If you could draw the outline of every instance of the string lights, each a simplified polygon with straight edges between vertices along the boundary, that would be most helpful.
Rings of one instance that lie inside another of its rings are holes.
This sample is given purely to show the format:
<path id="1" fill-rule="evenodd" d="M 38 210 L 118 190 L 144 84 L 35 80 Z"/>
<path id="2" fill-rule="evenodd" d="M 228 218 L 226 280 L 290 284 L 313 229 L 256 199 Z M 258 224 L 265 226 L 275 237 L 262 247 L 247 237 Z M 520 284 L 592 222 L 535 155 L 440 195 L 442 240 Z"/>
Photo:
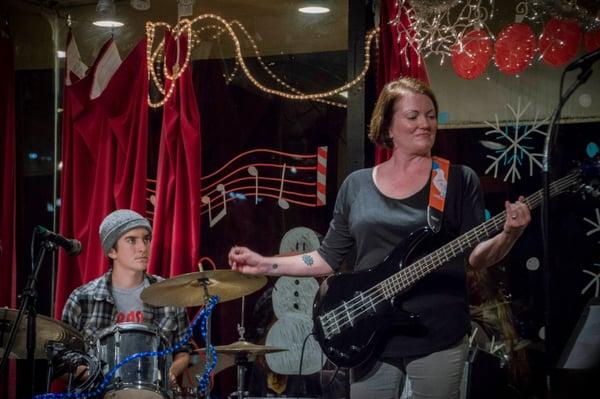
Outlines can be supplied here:
<path id="1" fill-rule="evenodd" d="M 490 13 L 483 4 L 485 0 L 446 1 L 438 3 L 435 7 L 430 5 L 428 1 L 419 1 L 397 0 L 396 5 L 397 12 L 395 18 L 388 22 L 396 28 L 398 36 L 398 44 L 403 43 L 400 52 L 406 65 L 410 67 L 409 56 L 411 49 L 419 56 L 419 65 L 422 58 L 426 58 L 432 55 L 440 55 L 440 65 L 444 64 L 444 59 L 452 55 L 453 46 L 458 43 L 462 47 L 461 40 L 466 33 L 474 28 L 485 30 L 493 39 L 493 35 L 485 23 L 487 19 L 493 17 L 493 0 L 486 1 L 489 5 Z"/>
<path id="2" fill-rule="evenodd" d="M 203 14 L 191 20 L 182 19 L 173 27 L 164 22 L 146 22 L 147 46 L 147 56 L 148 70 L 152 79 L 158 90 L 164 96 L 159 102 L 154 102 L 148 97 L 148 104 L 152 107 L 157 108 L 163 106 L 173 94 L 176 85 L 174 83 L 185 71 L 189 67 L 193 45 L 200 43 L 198 36 L 193 34 L 193 25 L 206 20 L 213 20 L 220 24 L 217 36 L 224 32 L 228 33 L 234 45 L 236 63 L 253 85 L 263 92 L 292 100 L 306 100 L 319 101 L 333 106 L 345 107 L 345 105 L 327 99 L 350 89 L 364 79 L 370 65 L 370 50 L 373 41 L 377 39 L 378 28 L 369 31 L 365 39 L 365 63 L 361 72 L 352 80 L 339 87 L 327 91 L 309 94 L 304 93 L 288 84 L 271 71 L 264 63 L 260 57 L 260 53 L 257 46 L 241 23 L 234 21 L 230 23 L 220 16 L 213 14 Z M 260 64 L 277 83 L 289 90 L 288 92 L 269 87 L 259 81 L 248 68 L 242 53 L 240 41 L 232 26 L 238 27 L 249 40 Z M 156 31 L 160 26 L 171 32 L 176 41 L 178 54 L 176 62 L 171 75 L 165 62 L 164 39 L 159 43 L 153 52 Z M 156 72 L 155 65 L 161 63 L 162 58 L 164 82 L 161 82 Z M 181 50 L 180 35 L 186 35 L 189 42 L 184 50 Z M 183 51 L 186 58 L 181 62 L 180 56 Z"/>

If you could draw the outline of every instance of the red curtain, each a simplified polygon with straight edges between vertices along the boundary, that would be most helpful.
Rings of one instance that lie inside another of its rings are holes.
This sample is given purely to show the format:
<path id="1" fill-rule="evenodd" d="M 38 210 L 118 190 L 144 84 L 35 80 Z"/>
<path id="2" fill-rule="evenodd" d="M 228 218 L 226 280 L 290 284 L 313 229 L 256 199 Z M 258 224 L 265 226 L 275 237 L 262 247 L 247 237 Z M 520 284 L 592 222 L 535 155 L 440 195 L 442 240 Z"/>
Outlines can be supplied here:
<path id="1" fill-rule="evenodd" d="M 400 49 L 403 48 L 407 40 L 405 33 L 398 39 L 398 31 L 395 26 L 388 23 L 395 18 L 398 10 L 398 5 L 396 0 L 382 0 L 380 12 L 380 40 L 377 79 L 377 91 L 380 92 L 386 83 L 400 77 L 412 77 L 417 78 L 427 83 L 429 81 L 424 60 L 419 63 L 419 55 L 410 46 L 408 56 L 409 66 L 406 65 L 406 56 L 400 53 Z M 379 164 L 390 158 L 392 151 L 376 145 L 375 150 L 375 164 Z M 401 23 L 405 26 L 409 26 L 410 22 L 409 17 L 403 9 L 400 19 Z"/>
<path id="2" fill-rule="evenodd" d="M 1 161 L 2 171 L 0 175 L 0 194 L 2 201 L 2 209 L 0 213 L 0 307 L 5 306 L 16 309 L 16 247 L 15 243 L 16 221 L 16 155 L 14 87 L 14 65 L 12 41 L 5 37 L 0 36 L 0 63 L 0 124 L 0 139 L 2 156 Z M 8 375 L 0 376 L 1 385 L 7 384 L 0 391 L 0 397 L 14 398 L 16 382 L 15 363 L 11 360 L 9 364 Z"/>
<path id="3" fill-rule="evenodd" d="M 110 212 L 119 208 L 129 208 L 145 214 L 145 201 L 148 113 L 147 99 L 148 91 L 146 53 L 146 39 L 136 46 L 128 57 L 121 63 L 112 40 L 104 45 L 89 75 L 64 89 L 63 153 L 63 172 L 61 184 L 61 203 L 60 230 L 63 235 L 79 239 L 84 249 L 78 258 L 69 258 L 60 250 L 55 304 L 56 314 L 59 318 L 66 299 L 73 289 L 99 276 L 107 270 L 109 265 L 102 252 L 98 232 L 101 221 Z"/>
<path id="4" fill-rule="evenodd" d="M 16 254 L 15 247 L 16 207 L 15 195 L 16 189 L 16 153 L 15 130 L 14 78 L 12 42 L 6 38 L 0 38 L 0 58 L 4 59 L 0 64 L 0 114 L 0 121 L 2 148 L 2 170 L 0 186 L 2 202 L 0 217 L 0 306 L 16 307 Z"/>
<path id="5" fill-rule="evenodd" d="M 192 81 L 192 68 L 191 63 L 181 77 L 174 82 L 176 86 L 173 95 L 164 105 L 158 164 L 156 204 L 154 216 L 152 250 L 149 271 L 165 277 L 169 277 L 198 270 L 196 266 L 200 253 L 200 213 L 201 209 L 200 192 L 201 163 L 200 158 L 201 143 L 200 138 L 200 117 Z M 183 35 L 177 43 L 167 32 L 165 50 L 167 66 L 173 65 L 180 54 L 179 65 L 183 64 L 188 39 Z"/>

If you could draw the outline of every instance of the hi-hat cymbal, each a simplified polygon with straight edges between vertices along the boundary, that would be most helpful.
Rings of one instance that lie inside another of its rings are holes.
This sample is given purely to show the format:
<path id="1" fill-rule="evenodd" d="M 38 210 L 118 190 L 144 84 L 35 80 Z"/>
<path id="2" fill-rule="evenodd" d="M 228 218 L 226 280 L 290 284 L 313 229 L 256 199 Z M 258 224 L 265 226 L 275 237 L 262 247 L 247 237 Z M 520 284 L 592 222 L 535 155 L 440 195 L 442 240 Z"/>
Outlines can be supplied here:
<path id="1" fill-rule="evenodd" d="M 37 315 L 36 320 L 36 337 L 34 359 L 47 359 L 45 345 L 50 342 L 56 342 L 62 344 L 67 348 L 75 350 L 83 350 L 84 346 L 84 342 L 80 333 L 72 327 L 62 322 L 43 315 Z M 18 311 L 14 309 L 0 308 L 0 335 L 2 338 L 0 344 L 0 355 L 4 355 L 4 350 L 7 343 L 12 326 L 16 320 Z M 25 313 L 21 320 L 10 356 L 12 358 L 23 359 L 27 359 L 27 314 Z"/>
<path id="2" fill-rule="evenodd" d="M 201 348 L 193 351 L 190 355 L 189 365 L 188 369 L 191 374 L 195 376 L 201 376 L 204 372 L 206 363 L 205 358 L 205 348 Z M 231 355 L 227 354 L 218 354 L 217 358 L 217 362 L 214 369 L 212 371 L 213 374 L 216 374 L 226 369 L 235 365 L 235 357 Z"/>
<path id="3" fill-rule="evenodd" d="M 228 345 L 216 346 L 215 349 L 217 353 L 228 354 L 239 354 L 243 353 L 250 354 L 263 354 L 279 352 L 283 351 L 287 351 L 287 349 L 283 348 L 253 344 L 245 340 L 241 340 Z"/>
<path id="4" fill-rule="evenodd" d="M 141 299 L 145 302 L 155 306 L 177 306 L 181 307 L 198 306 L 206 304 L 204 284 L 210 296 L 218 295 L 220 303 L 248 295 L 262 288 L 267 282 L 267 278 L 263 276 L 254 276 L 242 274 L 231 270 L 213 270 L 188 273 L 158 282 L 144 289 L 141 294 Z"/>

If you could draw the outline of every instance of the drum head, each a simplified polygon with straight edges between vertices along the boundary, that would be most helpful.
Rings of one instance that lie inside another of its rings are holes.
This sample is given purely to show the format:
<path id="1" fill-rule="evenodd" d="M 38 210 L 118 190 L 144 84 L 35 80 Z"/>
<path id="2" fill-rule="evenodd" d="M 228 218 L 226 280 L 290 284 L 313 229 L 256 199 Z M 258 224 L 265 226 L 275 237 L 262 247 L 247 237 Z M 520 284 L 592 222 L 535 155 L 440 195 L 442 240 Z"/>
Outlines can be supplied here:
<path id="1" fill-rule="evenodd" d="M 158 392 L 156 392 L 144 389 L 135 389 L 126 388 L 116 391 L 112 391 L 105 394 L 104 399 L 165 399 L 165 396 L 164 396 Z"/>

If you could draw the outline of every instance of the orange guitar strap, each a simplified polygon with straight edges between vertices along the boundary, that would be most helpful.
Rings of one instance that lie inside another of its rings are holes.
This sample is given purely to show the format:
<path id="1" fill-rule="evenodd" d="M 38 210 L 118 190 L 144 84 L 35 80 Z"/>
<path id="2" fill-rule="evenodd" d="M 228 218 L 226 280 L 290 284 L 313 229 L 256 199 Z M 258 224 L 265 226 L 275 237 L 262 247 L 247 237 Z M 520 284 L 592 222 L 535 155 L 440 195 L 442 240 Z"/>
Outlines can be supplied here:
<path id="1" fill-rule="evenodd" d="M 429 202 L 427 210 L 427 221 L 429 226 L 433 232 L 437 233 L 440 231 L 443 219 L 443 215 L 447 191 L 450 162 L 446 159 L 435 156 L 434 155 L 432 163 L 431 179 L 430 180 Z"/>

